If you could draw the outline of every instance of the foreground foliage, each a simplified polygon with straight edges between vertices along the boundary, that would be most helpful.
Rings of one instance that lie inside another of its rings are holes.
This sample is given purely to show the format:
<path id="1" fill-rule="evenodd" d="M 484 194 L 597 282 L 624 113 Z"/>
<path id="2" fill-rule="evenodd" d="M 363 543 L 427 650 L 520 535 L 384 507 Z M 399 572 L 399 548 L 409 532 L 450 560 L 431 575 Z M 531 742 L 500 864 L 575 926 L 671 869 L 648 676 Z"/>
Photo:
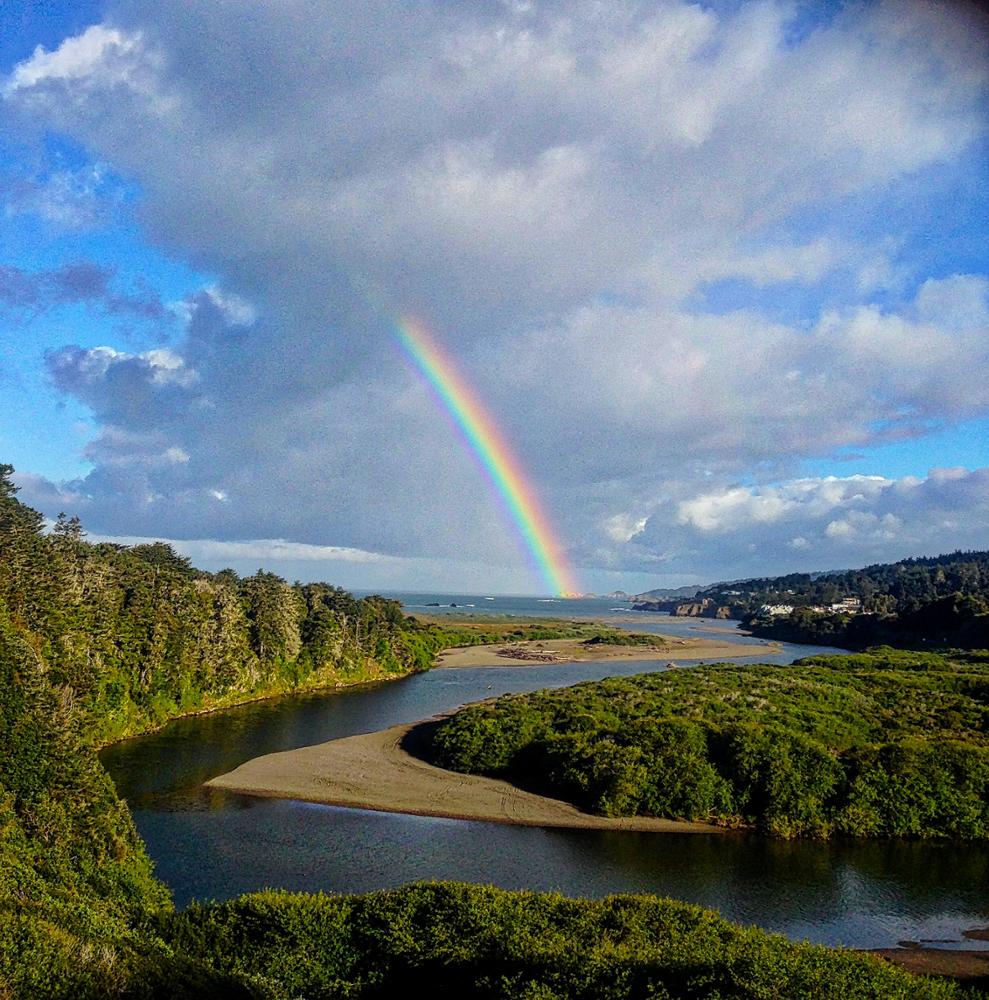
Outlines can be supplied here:
<path id="1" fill-rule="evenodd" d="M 989 838 L 989 653 L 934 654 L 883 649 L 860 655 L 811 657 L 787 667 L 718 665 L 585 683 L 561 690 L 509 696 L 464 708 L 439 726 L 432 735 L 430 755 L 441 766 L 460 771 L 507 776 L 605 815 L 650 815 L 734 824 L 751 823 L 777 836 L 828 835 Z"/>
<path id="2" fill-rule="evenodd" d="M 871 957 L 790 942 L 757 930 L 738 928 L 700 907 L 652 897 L 618 896 L 599 901 L 575 900 L 548 893 L 508 892 L 487 887 L 449 883 L 407 886 L 390 892 L 340 898 L 272 893 L 249 895 L 224 905 L 196 907 L 161 924 L 177 952 L 257 986 L 260 995 L 281 1000 L 298 997 L 381 997 L 440 991 L 449 997 L 620 1000 L 635 998 L 810 998 L 839 1000 L 960 997 L 964 993 L 954 985 L 915 978 Z"/>

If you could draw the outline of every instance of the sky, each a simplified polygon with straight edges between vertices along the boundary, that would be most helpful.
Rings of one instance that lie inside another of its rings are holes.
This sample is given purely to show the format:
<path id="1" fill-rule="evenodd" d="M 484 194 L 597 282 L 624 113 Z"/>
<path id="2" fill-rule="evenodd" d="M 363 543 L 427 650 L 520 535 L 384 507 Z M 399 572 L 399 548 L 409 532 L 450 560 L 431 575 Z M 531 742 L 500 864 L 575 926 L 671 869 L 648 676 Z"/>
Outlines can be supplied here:
<path id="1" fill-rule="evenodd" d="M 263 0 L 11 0 L 0 10 L 0 461 L 14 464 L 21 498 L 47 515 L 78 514 L 93 539 L 167 539 L 205 568 L 265 569 L 360 589 L 540 593 L 548 588 L 523 530 L 470 445 L 399 343 L 403 317 L 428 330 L 496 427 L 545 517 L 548 546 L 582 591 L 630 590 L 852 566 L 989 545 L 989 22 L 977 4 L 912 2 L 438 2 Z"/>

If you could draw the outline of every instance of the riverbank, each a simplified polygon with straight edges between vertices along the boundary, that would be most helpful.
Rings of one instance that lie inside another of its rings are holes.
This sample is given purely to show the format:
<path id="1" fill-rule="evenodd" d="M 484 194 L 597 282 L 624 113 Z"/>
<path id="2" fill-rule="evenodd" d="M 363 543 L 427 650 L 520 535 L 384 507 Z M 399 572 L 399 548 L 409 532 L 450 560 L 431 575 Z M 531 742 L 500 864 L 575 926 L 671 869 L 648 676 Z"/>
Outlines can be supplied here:
<path id="1" fill-rule="evenodd" d="M 777 653 L 781 648 L 779 644 L 768 640 L 743 646 L 729 640 L 713 639 L 685 639 L 657 634 L 655 646 L 612 644 L 601 642 L 585 645 L 582 639 L 514 640 L 485 644 L 453 647 L 440 651 L 430 669 L 505 666 L 537 666 L 542 664 L 608 660 L 670 661 L 702 659 L 727 659 Z M 208 714 L 248 704 L 292 695 L 345 689 L 405 678 L 418 671 L 414 669 L 388 670 L 369 656 L 362 665 L 345 670 L 329 667 L 314 671 L 303 679 L 274 678 L 251 689 L 235 688 L 220 694 L 207 694 L 197 703 L 166 712 L 158 718 L 143 717 L 126 720 L 108 736 L 98 736 L 93 743 L 97 750 L 159 731 L 177 719 Z M 462 618 L 419 615 L 421 622 L 448 628 L 476 628 L 490 625 L 484 616 L 466 615 Z M 548 627 L 572 624 L 598 624 L 607 620 L 602 616 L 589 616 L 578 621 L 548 620 L 523 621 L 512 619 L 509 623 L 512 629 L 529 626 Z M 703 630 L 728 635 L 735 632 L 734 628 L 713 628 Z M 630 625 L 642 619 L 624 615 L 617 621 Z"/>
<path id="2" fill-rule="evenodd" d="M 440 652 L 434 668 L 463 668 L 513 666 L 538 666 L 542 664 L 611 660 L 650 661 L 714 660 L 777 654 L 781 648 L 777 643 L 767 642 L 746 645 L 713 639 L 688 639 L 657 634 L 655 645 L 628 645 L 603 642 L 588 643 L 575 639 L 531 640 L 456 647 Z"/>
<path id="3" fill-rule="evenodd" d="M 435 767 L 408 750 L 427 723 L 416 723 L 259 757 L 205 783 L 209 787 L 263 797 L 284 798 L 379 811 L 535 826 L 662 832 L 720 833 L 723 829 L 706 824 L 647 817 L 605 817 L 582 812 L 572 804 L 527 792 L 507 782 L 478 775 L 468 775 Z M 570 639 L 529 640 L 450 648 L 439 653 L 433 669 L 514 666 L 534 667 L 590 661 L 622 660 L 633 661 L 724 659 L 778 652 L 778 645 L 766 642 L 759 647 L 708 639 L 691 639 L 656 635 L 656 646 L 626 645 Z"/>
<path id="4" fill-rule="evenodd" d="M 701 823 L 642 817 L 614 818 L 585 814 L 569 803 L 537 795 L 501 780 L 449 771 L 431 765 L 410 752 L 423 724 L 407 725 L 255 758 L 226 774 L 211 779 L 205 786 L 254 796 L 292 799 L 371 810 L 531 826 L 650 832 L 724 834 L 725 830 Z"/>
<path id="5" fill-rule="evenodd" d="M 989 989 L 989 951 L 963 950 L 929 947 L 914 942 L 903 942 L 898 948 L 870 949 L 869 953 L 876 955 L 905 970 L 917 975 L 944 977 L 981 990 Z M 984 939 L 985 931 L 968 931 L 964 936 L 974 940 Z"/>
<path id="6" fill-rule="evenodd" d="M 93 748 L 98 751 L 163 730 L 171 723 L 181 719 L 212 714 L 247 705 L 297 695 L 357 688 L 409 677 L 418 671 L 412 668 L 389 672 L 371 658 L 360 668 L 343 671 L 331 667 L 314 672 L 304 679 L 290 682 L 279 678 L 250 689 L 233 689 L 217 695 L 206 695 L 198 704 L 167 713 L 157 719 L 143 719 L 140 723 L 122 730 L 107 738 L 98 738 L 93 741 Z"/>

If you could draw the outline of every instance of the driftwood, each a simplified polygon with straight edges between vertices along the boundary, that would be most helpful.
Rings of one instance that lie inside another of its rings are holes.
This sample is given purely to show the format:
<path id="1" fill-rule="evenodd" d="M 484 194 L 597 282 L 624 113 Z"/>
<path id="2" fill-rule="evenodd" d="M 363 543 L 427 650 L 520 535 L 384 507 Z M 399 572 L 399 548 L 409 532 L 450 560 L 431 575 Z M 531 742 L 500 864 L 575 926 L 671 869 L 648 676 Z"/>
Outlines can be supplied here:
<path id="1" fill-rule="evenodd" d="M 533 650 L 521 645 L 517 646 L 509 645 L 495 650 L 496 655 L 508 658 L 539 662 L 562 662 L 565 658 L 552 652 Z"/>

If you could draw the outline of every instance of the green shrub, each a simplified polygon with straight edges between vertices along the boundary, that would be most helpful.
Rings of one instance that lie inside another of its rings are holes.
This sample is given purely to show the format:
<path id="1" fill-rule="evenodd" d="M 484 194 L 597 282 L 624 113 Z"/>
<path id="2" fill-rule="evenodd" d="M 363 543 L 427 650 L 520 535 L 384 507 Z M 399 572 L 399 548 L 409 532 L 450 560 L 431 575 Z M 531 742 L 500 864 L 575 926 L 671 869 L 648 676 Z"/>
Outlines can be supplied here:
<path id="1" fill-rule="evenodd" d="M 263 983 L 272 998 L 377 998 L 424 993 L 507 1000 L 523 997 L 575 1000 L 630 1000 L 644 998 L 824 1000 L 962 1000 L 958 986 L 914 977 L 869 956 L 799 944 L 756 930 L 736 927 L 701 907 L 652 897 L 618 896 L 596 901 L 568 899 L 549 893 L 507 892 L 482 886 L 441 883 L 407 886 L 397 890 L 363 896 L 337 897 L 268 893 L 249 895 L 226 904 L 196 907 L 162 920 L 158 930 L 176 953 L 245 982 Z"/>
<path id="2" fill-rule="evenodd" d="M 789 667 L 718 665 L 584 683 L 569 688 L 501 698 L 462 709 L 436 728 L 429 751 L 436 763 L 455 770 L 504 775 L 570 800 L 583 809 L 608 815 L 644 815 L 750 824 L 779 837 L 828 835 L 988 838 L 986 760 L 989 750 L 989 655 L 977 651 L 951 655 L 879 649 L 859 655 L 812 657 Z"/>

